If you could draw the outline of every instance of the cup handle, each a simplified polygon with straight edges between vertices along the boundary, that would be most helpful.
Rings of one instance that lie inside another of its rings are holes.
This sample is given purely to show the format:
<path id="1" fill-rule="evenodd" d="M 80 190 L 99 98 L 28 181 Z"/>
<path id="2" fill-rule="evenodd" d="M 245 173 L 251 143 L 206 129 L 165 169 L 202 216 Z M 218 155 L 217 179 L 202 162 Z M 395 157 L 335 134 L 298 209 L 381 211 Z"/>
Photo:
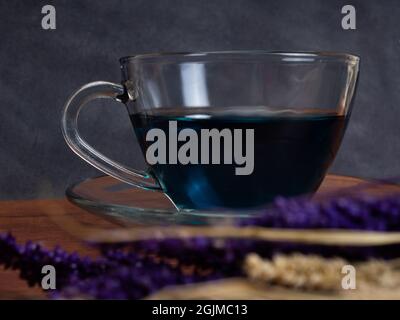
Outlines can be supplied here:
<path id="1" fill-rule="evenodd" d="M 92 100 L 104 98 L 112 99 L 122 103 L 124 102 L 127 95 L 122 85 L 109 82 L 98 81 L 84 85 L 73 94 L 68 100 L 63 110 L 62 115 L 61 126 L 63 135 L 69 147 L 79 156 L 93 166 L 107 174 L 129 184 L 145 189 L 162 190 L 157 180 L 146 172 L 135 170 L 110 159 L 90 146 L 79 134 L 77 122 L 80 110 L 85 105 Z"/>

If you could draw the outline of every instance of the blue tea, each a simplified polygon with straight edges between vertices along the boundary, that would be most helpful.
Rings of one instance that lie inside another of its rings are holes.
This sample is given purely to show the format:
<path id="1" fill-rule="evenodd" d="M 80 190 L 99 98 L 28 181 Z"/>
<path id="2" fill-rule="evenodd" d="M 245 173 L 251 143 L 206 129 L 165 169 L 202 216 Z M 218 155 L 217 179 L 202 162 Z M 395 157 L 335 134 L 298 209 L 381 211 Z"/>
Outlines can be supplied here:
<path id="1" fill-rule="evenodd" d="M 166 143 L 165 148 L 154 151 L 153 158 L 160 159 L 157 163 L 148 160 L 150 173 L 157 179 L 165 192 L 180 209 L 254 208 L 264 205 L 278 196 L 294 196 L 316 191 L 323 179 L 336 154 L 346 127 L 346 120 L 344 116 L 335 114 L 311 112 L 276 112 L 266 111 L 256 114 L 207 112 L 208 108 L 204 108 L 205 112 L 178 113 L 177 109 L 153 109 L 151 114 L 145 113 L 135 113 L 130 116 L 139 142 L 144 154 L 149 154 L 149 148 L 153 148 L 157 139 L 149 133 L 162 132 L 166 135 L 159 142 Z M 220 135 L 221 139 L 214 140 L 210 137 L 208 146 L 204 147 L 203 132 L 225 133 Z M 179 139 L 181 132 L 185 134 L 186 139 Z M 189 163 L 181 159 L 193 159 Z M 191 150 L 187 148 L 190 138 Z M 217 146 L 213 145 L 214 141 L 219 142 Z"/>

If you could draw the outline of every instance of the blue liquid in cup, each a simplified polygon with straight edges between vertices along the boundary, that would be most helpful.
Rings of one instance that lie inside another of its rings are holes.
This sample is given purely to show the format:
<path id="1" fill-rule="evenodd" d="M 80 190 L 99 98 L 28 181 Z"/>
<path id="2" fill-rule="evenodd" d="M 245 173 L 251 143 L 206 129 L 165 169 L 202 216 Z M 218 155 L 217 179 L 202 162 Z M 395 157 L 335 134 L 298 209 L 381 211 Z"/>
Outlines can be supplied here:
<path id="1" fill-rule="evenodd" d="M 251 175 L 235 175 L 236 164 L 179 164 L 154 164 L 149 166 L 150 173 L 159 181 L 166 194 L 170 197 L 179 209 L 206 209 L 229 208 L 238 209 L 259 207 L 268 203 L 278 196 L 292 196 L 316 192 L 337 152 L 346 127 L 346 120 L 344 116 L 335 114 L 308 112 L 265 112 L 257 115 L 229 114 L 177 114 L 164 108 L 158 113 L 156 108 L 151 114 L 135 113 L 130 116 L 139 142 L 144 154 L 153 141 L 146 141 L 146 133 L 153 128 L 162 129 L 166 135 L 168 145 L 170 121 L 176 121 L 178 134 L 182 129 L 189 128 L 195 130 L 200 138 L 201 129 L 240 129 L 254 129 L 254 169 Z M 223 159 L 223 142 L 221 142 L 221 159 Z M 186 142 L 177 142 L 178 149 Z M 246 150 L 243 138 L 242 151 Z M 201 155 L 200 142 L 197 154 Z"/>

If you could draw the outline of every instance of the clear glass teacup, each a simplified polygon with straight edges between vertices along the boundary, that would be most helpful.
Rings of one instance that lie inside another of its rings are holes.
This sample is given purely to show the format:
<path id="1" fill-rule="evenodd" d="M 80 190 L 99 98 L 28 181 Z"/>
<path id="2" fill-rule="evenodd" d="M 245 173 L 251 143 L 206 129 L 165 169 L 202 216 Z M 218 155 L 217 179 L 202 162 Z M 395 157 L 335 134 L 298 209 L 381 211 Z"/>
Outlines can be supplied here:
<path id="1" fill-rule="evenodd" d="M 101 171 L 127 183 L 142 188 L 164 192 L 179 209 L 199 209 L 203 210 L 256 208 L 266 204 L 278 196 L 293 196 L 316 192 L 339 148 L 351 111 L 358 73 L 359 58 L 349 54 L 321 52 L 310 53 L 292 52 L 233 51 L 227 52 L 145 54 L 121 58 L 122 84 L 103 82 L 89 83 L 76 91 L 66 103 L 62 118 L 62 130 L 67 143 L 75 153 Z M 133 169 L 110 159 L 93 148 L 80 135 L 77 128 L 77 118 L 82 107 L 89 101 L 98 98 L 110 98 L 124 103 L 149 168 L 146 172 Z"/>

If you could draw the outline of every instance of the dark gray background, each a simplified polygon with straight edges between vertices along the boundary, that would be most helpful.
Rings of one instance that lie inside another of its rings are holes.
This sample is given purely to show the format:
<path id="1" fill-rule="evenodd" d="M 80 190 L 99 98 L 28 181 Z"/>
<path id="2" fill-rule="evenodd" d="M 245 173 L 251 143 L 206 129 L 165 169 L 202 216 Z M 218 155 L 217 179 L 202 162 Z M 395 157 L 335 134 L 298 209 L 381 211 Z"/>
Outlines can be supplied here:
<path id="1" fill-rule="evenodd" d="M 400 7 L 397 1 L 356 1 L 222 0 L 177 0 L 151 1 L 147 0 L 105 1 L 9 1 L 1 0 L 0 11 L 0 199 L 62 196 L 67 185 L 81 178 L 97 175 L 97 171 L 75 156 L 64 143 L 59 127 L 60 112 L 68 96 L 80 85 L 95 80 L 120 81 L 118 58 L 129 54 L 162 51 L 202 51 L 252 49 L 277 50 L 326 50 L 350 52 L 361 56 L 361 73 L 355 107 L 347 133 L 332 170 L 341 173 L 366 177 L 388 177 L 400 174 L 399 110 L 400 92 Z M 81 125 L 89 141 L 111 156 L 132 166 L 140 166 L 144 164 L 123 106 L 112 102 L 95 102 L 84 112 Z M 41 7 L 46 4 L 55 5 L 57 12 L 57 30 L 47 31 L 41 29 Z M 357 12 L 357 30 L 344 31 L 341 27 L 341 7 L 346 4 L 355 5 Z"/>

